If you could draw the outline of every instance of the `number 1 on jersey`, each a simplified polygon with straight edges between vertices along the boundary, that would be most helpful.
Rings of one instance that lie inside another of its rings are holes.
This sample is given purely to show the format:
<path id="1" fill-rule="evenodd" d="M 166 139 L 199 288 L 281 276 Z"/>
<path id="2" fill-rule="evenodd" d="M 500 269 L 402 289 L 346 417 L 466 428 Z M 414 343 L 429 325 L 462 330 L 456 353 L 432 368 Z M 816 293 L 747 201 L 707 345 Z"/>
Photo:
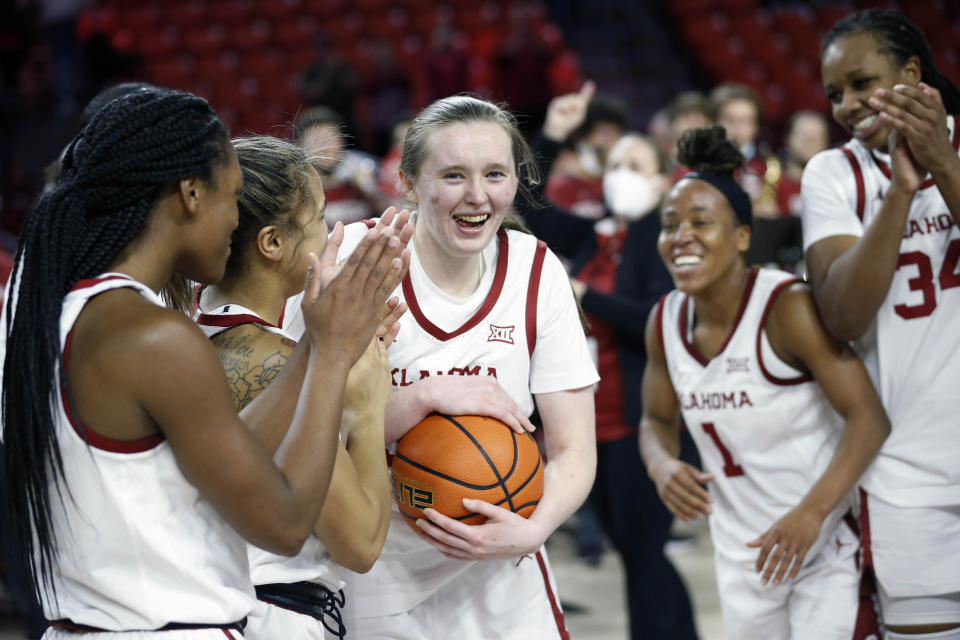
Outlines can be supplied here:
<path id="1" fill-rule="evenodd" d="M 705 432 L 709 435 L 716 445 L 722 455 L 724 462 L 723 472 L 728 477 L 742 476 L 745 472 L 741 466 L 735 463 L 730 452 L 721 441 L 717 432 L 714 424 L 710 422 L 706 422 L 701 424 Z"/>

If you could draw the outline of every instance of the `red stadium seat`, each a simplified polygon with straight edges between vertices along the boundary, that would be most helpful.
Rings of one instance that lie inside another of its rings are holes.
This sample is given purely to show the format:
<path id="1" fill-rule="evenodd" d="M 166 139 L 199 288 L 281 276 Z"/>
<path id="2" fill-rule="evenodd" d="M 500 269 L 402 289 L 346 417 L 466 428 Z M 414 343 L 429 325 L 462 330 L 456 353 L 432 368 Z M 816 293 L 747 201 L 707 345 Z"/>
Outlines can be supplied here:
<path id="1" fill-rule="evenodd" d="M 118 23 L 122 25 L 130 28 L 141 34 L 147 34 L 155 30 L 160 20 L 160 11 L 157 5 L 153 4 L 145 4 L 141 6 L 131 7 L 123 11 L 118 17 Z"/>
<path id="2" fill-rule="evenodd" d="M 835 23 L 851 14 L 855 10 L 852 5 L 837 7 L 830 7 L 820 8 L 816 15 L 816 20 L 819 26 L 823 30 L 829 30 Z"/>
<path id="3" fill-rule="evenodd" d="M 148 77 L 151 82 L 158 85 L 171 88 L 184 88 L 194 76 L 196 62 L 194 58 L 186 53 L 171 59 L 164 59 L 153 61 L 148 67 Z"/>
<path id="4" fill-rule="evenodd" d="M 163 59 L 173 55 L 179 50 L 180 42 L 180 34 L 177 28 L 171 25 L 165 27 L 158 32 L 154 31 L 135 32 L 135 49 L 149 61 Z"/>
<path id="5" fill-rule="evenodd" d="M 294 72 L 300 72 L 307 68 L 313 60 L 314 57 L 313 50 L 308 48 L 303 48 L 288 51 L 286 60 L 287 60 L 286 66 L 289 71 Z"/>
<path id="6" fill-rule="evenodd" d="M 701 14 L 705 14 L 717 8 L 719 3 L 713 0 L 670 0 L 670 6 L 676 16 L 691 16 Z"/>
<path id="7" fill-rule="evenodd" d="M 945 23 L 949 23 L 949 18 L 946 13 L 943 3 L 937 0 L 930 0 L 925 2 L 907 2 L 903 3 L 902 10 L 903 14 L 910 20 L 920 27 L 925 33 L 931 29 Z"/>
<path id="8" fill-rule="evenodd" d="M 789 117 L 791 109 L 787 101 L 788 97 L 786 92 L 780 84 L 772 83 L 766 85 L 761 96 L 764 107 L 765 120 L 769 122 L 780 122 Z"/>
<path id="9" fill-rule="evenodd" d="M 304 15 L 294 19 L 290 19 L 277 22 L 273 35 L 273 40 L 276 45 L 291 52 L 305 49 L 310 50 L 313 46 L 313 42 L 320 29 L 318 20 L 313 15 Z"/>
<path id="10" fill-rule="evenodd" d="M 254 5 L 254 15 L 265 18 L 270 20 L 276 24 L 286 21 L 296 20 L 305 10 L 302 0 L 272 0 L 269 2 L 259 2 Z"/>
<path id="11" fill-rule="evenodd" d="M 182 29 L 201 28 L 207 23 L 208 19 L 206 2 L 202 0 L 189 0 L 185 2 L 169 2 L 160 4 L 162 24 L 173 24 Z"/>
<path id="12" fill-rule="evenodd" d="M 264 48 L 272 43 L 273 29 L 272 23 L 264 19 L 260 18 L 246 25 L 238 25 L 231 29 L 228 35 L 226 45 L 241 51 L 246 51 Z"/>
<path id="13" fill-rule="evenodd" d="M 207 8 L 207 12 L 209 19 L 229 25 L 239 25 L 248 23 L 253 19 L 255 4 L 253 0 L 211 0 Z"/>
<path id="14" fill-rule="evenodd" d="M 184 49 L 192 52 L 199 56 L 212 55 L 222 50 L 223 46 L 228 30 L 222 23 L 216 22 L 205 28 L 191 28 L 184 31 L 181 38 L 181 44 Z"/>

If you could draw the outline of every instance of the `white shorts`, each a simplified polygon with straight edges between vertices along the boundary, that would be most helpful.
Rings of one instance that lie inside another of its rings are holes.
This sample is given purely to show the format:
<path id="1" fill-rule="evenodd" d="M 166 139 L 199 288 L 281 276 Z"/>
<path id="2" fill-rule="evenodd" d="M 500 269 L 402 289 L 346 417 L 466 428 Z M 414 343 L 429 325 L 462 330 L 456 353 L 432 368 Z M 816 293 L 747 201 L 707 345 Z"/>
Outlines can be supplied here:
<path id="1" fill-rule="evenodd" d="M 248 616 L 248 621 L 243 636 L 248 640 L 330 640 L 339 637 L 326 631 L 322 623 L 314 617 L 296 612 L 258 600 L 254 608 Z"/>
<path id="2" fill-rule="evenodd" d="M 898 599 L 925 596 L 947 596 L 960 593 L 960 505 L 937 507 L 901 507 L 893 505 L 873 495 L 861 492 L 861 522 L 864 529 L 864 541 L 868 564 L 872 565 L 879 584 L 881 597 Z M 959 609 L 954 620 L 960 621 Z"/>
<path id="3" fill-rule="evenodd" d="M 726 637 L 733 639 L 787 640 L 791 639 L 848 640 L 855 637 L 860 603 L 860 572 L 857 566 L 858 537 L 842 521 L 814 560 L 804 567 L 791 584 L 762 586 L 762 574 L 756 573 L 753 566 L 730 561 L 716 554 L 717 579 Z"/>
<path id="4" fill-rule="evenodd" d="M 365 640 L 421 640 L 425 638 L 454 638 L 462 640 L 566 640 L 570 637 L 566 631 L 553 576 L 545 553 L 543 549 L 535 555 L 513 560 L 479 561 L 408 612 L 372 617 L 359 617 L 364 613 L 351 611 L 349 593 L 345 610 L 348 636 Z"/>
<path id="5" fill-rule="evenodd" d="M 108 632 L 87 632 L 79 633 L 49 626 L 42 636 L 42 640 L 77 640 L 81 638 L 85 640 L 229 640 L 244 640 L 244 635 L 233 629 L 220 628 L 189 630 L 148 631 Z"/>

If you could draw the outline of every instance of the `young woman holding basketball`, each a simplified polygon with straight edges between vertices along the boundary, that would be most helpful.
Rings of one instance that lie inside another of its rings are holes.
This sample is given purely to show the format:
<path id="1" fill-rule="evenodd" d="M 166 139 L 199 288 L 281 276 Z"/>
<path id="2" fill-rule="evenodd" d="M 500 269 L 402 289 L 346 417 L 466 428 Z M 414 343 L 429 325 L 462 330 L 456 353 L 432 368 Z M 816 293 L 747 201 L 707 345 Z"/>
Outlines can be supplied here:
<path id="1" fill-rule="evenodd" d="M 542 418 L 547 458 L 543 498 L 529 520 L 489 503 L 464 499 L 464 507 L 487 517 L 486 524 L 470 526 L 427 509 L 419 538 L 394 509 L 384 549 L 370 573 L 347 577 L 347 625 L 358 637 L 427 638 L 567 637 L 543 545 L 548 535 L 576 509 L 591 488 L 595 463 L 593 383 L 597 380 L 567 276 L 558 259 L 531 235 L 510 229 L 508 209 L 526 204 L 515 195 L 536 181 L 535 162 L 511 115 L 489 102 L 459 95 L 434 102 L 415 118 L 405 137 L 399 174 L 407 197 L 417 206 L 410 272 L 396 292 L 411 308 L 389 353 L 395 390 L 388 406 L 385 440 L 392 445 L 429 412 L 494 414 L 522 430 L 536 404 Z M 570 110 L 585 111 L 590 90 L 555 100 L 552 110 L 558 117 Z M 344 249 L 364 231 L 360 225 L 346 230 Z M 551 136 L 561 141 L 570 131 L 558 131 Z"/>
<path id="2" fill-rule="evenodd" d="M 388 294 L 402 274 L 401 243 L 386 232 L 371 231 L 337 277 L 320 293 L 317 258 L 311 258 L 303 311 L 309 336 L 274 385 L 238 419 L 213 348 L 188 317 L 163 307 L 156 292 L 176 273 L 203 283 L 222 278 L 237 217 L 236 197 L 243 180 L 225 129 L 203 98 L 169 90 L 145 88 L 107 104 L 68 147 L 57 186 L 38 200 L 22 236 L 9 306 L 3 397 L 4 457 L 13 516 L 27 571 L 52 625 L 45 638 L 68 637 L 75 631 L 114 631 L 118 638 L 140 638 L 162 631 L 164 638 L 241 637 L 242 622 L 254 603 L 243 539 L 278 553 L 297 554 L 316 522 L 330 481 L 346 374 L 372 337 Z M 261 445 L 258 433 L 287 433 L 272 449 Z"/>
<path id="3" fill-rule="evenodd" d="M 809 162 L 802 179 L 802 215 L 806 261 L 817 305 L 830 332 L 851 343 L 864 361 L 892 423 L 892 433 L 862 481 L 861 519 L 864 527 L 865 559 L 877 576 L 881 606 L 889 637 L 960 639 L 960 469 L 956 462 L 960 433 L 956 426 L 960 403 L 956 390 L 960 364 L 952 347 L 960 338 L 955 319 L 960 311 L 958 263 L 960 256 L 960 159 L 957 151 L 960 146 L 960 89 L 937 71 L 922 32 L 897 12 L 868 9 L 841 20 L 827 34 L 822 55 L 822 80 L 835 120 L 853 136 L 843 147 L 822 152 Z"/>
<path id="4" fill-rule="evenodd" d="M 302 147 L 279 139 L 265 136 L 234 139 L 233 144 L 243 176 L 243 187 L 238 198 L 238 228 L 232 233 L 231 250 L 223 280 L 200 291 L 196 321 L 213 342 L 223 362 L 238 411 L 263 391 L 286 365 L 296 345 L 278 329 L 286 300 L 297 293 L 305 276 L 309 252 L 321 253 L 326 246 L 328 229 L 324 220 L 325 198 L 318 175 Z M 406 309 L 393 298 L 387 304 L 393 310 L 381 325 L 387 341 L 373 339 L 349 374 L 343 405 L 343 420 L 330 487 L 313 534 L 298 555 L 290 559 L 249 545 L 251 573 L 259 601 L 248 621 L 246 636 L 252 639 L 343 637 L 346 632 L 338 609 L 343 602 L 341 566 L 360 573 L 369 570 L 379 553 L 386 535 L 391 502 L 388 473 L 383 452 L 383 417 L 391 389 L 385 349 L 398 325 L 392 324 Z M 403 212 L 396 227 L 405 243 L 413 229 Z M 394 211 L 390 208 L 382 219 L 387 226 L 393 222 Z"/>
<path id="5" fill-rule="evenodd" d="M 794 276 L 777 270 L 748 269 L 742 256 L 749 246 L 752 214 L 749 198 L 732 177 L 744 159 L 720 126 L 688 131 L 680 141 L 680 160 L 695 170 L 671 189 L 662 208 L 658 248 L 676 286 L 650 314 L 646 330 L 647 365 L 643 383 L 643 413 L 640 441 L 643 458 L 665 504 L 677 516 L 689 521 L 709 515 L 726 635 L 731 638 L 852 638 L 858 613 L 857 537 L 843 520 L 850 507 L 850 491 L 888 434 L 889 425 L 862 363 L 847 346 L 829 336 L 819 320 L 809 292 Z M 676 458 L 681 417 L 695 440 L 704 468 L 703 472 Z"/>

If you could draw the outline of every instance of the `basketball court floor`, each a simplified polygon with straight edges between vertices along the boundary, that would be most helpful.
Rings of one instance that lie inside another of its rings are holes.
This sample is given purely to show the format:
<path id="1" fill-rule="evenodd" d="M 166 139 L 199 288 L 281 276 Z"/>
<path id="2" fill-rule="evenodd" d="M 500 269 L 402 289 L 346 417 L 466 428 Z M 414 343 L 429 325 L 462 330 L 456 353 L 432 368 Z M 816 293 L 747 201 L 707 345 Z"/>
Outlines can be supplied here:
<path id="1" fill-rule="evenodd" d="M 561 600 L 568 610 L 565 616 L 572 640 L 625 640 L 629 638 L 623 573 L 617 553 L 608 549 L 597 567 L 591 566 L 576 557 L 571 536 L 560 529 L 548 540 L 547 549 L 558 584 Z M 712 548 L 705 521 L 692 527 L 675 522 L 675 530 L 691 536 L 689 541 L 682 543 L 668 543 L 667 554 L 687 586 L 692 602 L 700 640 L 724 640 L 719 600 L 715 579 Z"/>
<path id="2" fill-rule="evenodd" d="M 548 542 L 548 550 L 558 583 L 561 600 L 568 608 L 566 619 L 573 640 L 624 640 L 628 639 L 622 568 L 615 552 L 607 550 L 598 566 L 591 566 L 575 557 L 571 536 L 561 528 Z M 678 569 L 686 583 L 693 601 L 697 626 L 701 640 L 724 640 L 719 604 L 714 575 L 712 549 L 704 523 L 693 527 L 680 526 L 679 531 L 693 534 L 692 540 L 681 545 L 674 543 L 668 544 L 668 556 Z M 0 640 L 25 640 L 26 636 L 10 619 L 0 619 Z"/>

